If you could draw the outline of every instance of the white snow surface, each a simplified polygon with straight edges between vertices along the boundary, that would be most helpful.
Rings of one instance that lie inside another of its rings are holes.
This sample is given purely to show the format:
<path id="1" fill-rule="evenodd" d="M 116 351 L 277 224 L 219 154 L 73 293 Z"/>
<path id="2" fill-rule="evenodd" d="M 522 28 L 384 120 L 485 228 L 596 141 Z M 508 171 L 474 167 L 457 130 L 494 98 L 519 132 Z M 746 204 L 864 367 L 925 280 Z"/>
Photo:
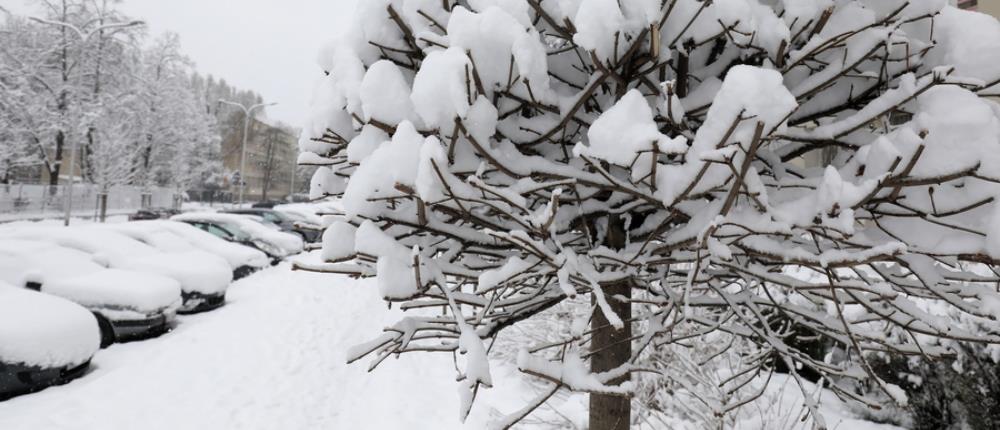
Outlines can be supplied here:
<path id="1" fill-rule="evenodd" d="M 96 319 L 90 312 L 76 304 L 61 298 L 15 287 L 0 281 L 0 363 L 13 364 L 23 364 L 45 368 L 74 367 L 84 363 L 98 351 L 100 344 L 100 334 Z M 3 424 L 4 429 L 15 428 Z"/>

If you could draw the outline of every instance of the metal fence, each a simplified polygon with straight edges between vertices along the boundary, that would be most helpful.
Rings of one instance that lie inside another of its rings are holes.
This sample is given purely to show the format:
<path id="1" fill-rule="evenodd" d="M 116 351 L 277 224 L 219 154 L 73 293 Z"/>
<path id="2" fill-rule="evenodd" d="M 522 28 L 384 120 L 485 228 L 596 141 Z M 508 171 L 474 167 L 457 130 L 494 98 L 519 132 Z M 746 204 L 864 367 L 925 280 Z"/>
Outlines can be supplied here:
<path id="1" fill-rule="evenodd" d="M 62 216 L 65 209 L 65 195 L 70 185 L 59 185 L 55 186 L 28 184 L 14 184 L 12 185 L 0 185 L 0 221 L 53 218 Z M 173 207 L 180 202 L 173 190 L 165 188 L 146 188 L 131 186 L 114 186 L 108 191 L 107 210 L 109 214 L 131 212 L 144 207 Z M 100 187 L 92 184 L 74 184 L 71 211 L 75 217 L 92 217 L 98 214 Z"/>

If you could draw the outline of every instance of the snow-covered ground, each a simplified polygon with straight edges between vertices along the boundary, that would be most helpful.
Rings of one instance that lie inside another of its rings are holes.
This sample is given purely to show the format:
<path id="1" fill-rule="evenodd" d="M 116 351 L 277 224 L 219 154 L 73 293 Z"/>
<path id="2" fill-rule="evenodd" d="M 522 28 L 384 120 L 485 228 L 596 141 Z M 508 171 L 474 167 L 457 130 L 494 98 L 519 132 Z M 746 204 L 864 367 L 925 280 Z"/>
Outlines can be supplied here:
<path id="1" fill-rule="evenodd" d="M 332 276 L 290 271 L 287 263 L 234 283 L 230 290 L 228 306 L 208 314 L 179 318 L 178 328 L 163 337 L 147 341 L 114 346 L 95 355 L 92 372 L 71 384 L 0 403 L 0 429 L 226 429 L 378 429 L 407 428 L 418 429 L 485 428 L 491 414 L 491 405 L 504 405 L 503 410 L 510 411 L 534 393 L 520 383 L 496 387 L 476 408 L 464 427 L 458 421 L 458 400 L 450 360 L 443 356 L 411 355 L 384 363 L 379 371 L 368 375 L 366 364 L 345 365 L 345 352 L 349 347 L 372 338 L 382 326 L 394 319 L 374 290 L 375 284 Z"/>
<path id="2" fill-rule="evenodd" d="M 386 361 L 375 373 L 367 373 L 367 363 L 345 364 L 346 349 L 375 337 L 379 329 L 399 319 L 395 311 L 386 308 L 373 281 L 358 281 L 345 277 L 291 271 L 288 262 L 236 282 L 229 290 L 227 306 L 211 313 L 180 318 L 176 330 L 155 340 L 118 345 L 96 353 L 90 374 L 69 384 L 0 403 L 0 429 L 7 430 L 229 429 L 484 429 L 503 412 L 514 412 L 537 394 L 511 365 L 493 362 L 495 388 L 483 391 L 465 425 L 458 421 L 459 400 L 450 356 L 411 354 Z M 552 408 L 543 409 L 524 428 L 575 428 L 566 424 L 566 417 L 578 427 L 585 421 L 585 397 L 559 394 Z M 789 428 L 807 428 L 793 418 L 801 409 L 795 394 L 773 403 L 787 404 Z M 754 422 L 755 413 L 749 413 L 742 430 L 769 428 Z M 880 426 L 862 427 L 859 421 L 846 421 L 843 428 L 888 429 Z M 851 414 L 829 407 L 834 416 Z M 840 420 L 827 418 L 831 428 Z"/>

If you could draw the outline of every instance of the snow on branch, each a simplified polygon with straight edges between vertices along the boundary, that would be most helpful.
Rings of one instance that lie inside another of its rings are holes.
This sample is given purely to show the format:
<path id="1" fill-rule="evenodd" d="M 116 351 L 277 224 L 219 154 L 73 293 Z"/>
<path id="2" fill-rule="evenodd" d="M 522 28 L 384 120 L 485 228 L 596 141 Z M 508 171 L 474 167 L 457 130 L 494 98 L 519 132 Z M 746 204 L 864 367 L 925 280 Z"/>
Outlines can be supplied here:
<path id="1" fill-rule="evenodd" d="M 333 272 L 376 277 L 381 295 L 412 314 L 372 342 L 351 351 L 351 360 L 373 356 L 373 368 L 390 355 L 416 351 L 464 353 L 463 416 L 480 386 L 492 386 L 485 350 L 506 329 L 543 316 L 554 307 L 581 307 L 614 329 L 634 328 L 632 356 L 610 371 L 587 370 L 599 350 L 584 353 L 602 327 L 594 327 L 520 353 L 520 370 L 555 385 L 530 406 L 497 425 L 502 428 L 524 417 L 559 389 L 631 396 L 629 378 L 653 352 L 691 339 L 723 333 L 758 351 L 742 357 L 737 375 L 761 375 L 779 367 L 832 380 L 875 377 L 865 355 L 874 351 L 937 357 L 951 353 L 935 339 L 998 343 L 1000 242 L 1000 105 L 983 96 L 1000 78 L 1000 62 L 973 61 L 967 57 L 1000 51 L 1000 24 L 934 1 L 836 2 L 659 0 L 622 2 L 372 0 L 359 3 L 355 29 L 324 51 L 319 63 L 328 74 L 316 97 L 315 114 L 302 136 L 303 164 L 323 165 L 314 181 L 313 197 L 342 196 L 348 219 L 326 231 L 323 254 Z M 799 346 L 802 338 L 824 338 L 845 353 L 835 359 L 813 356 Z M 974 332 L 950 325 L 948 314 L 981 320 L 989 330 Z M 958 57 L 951 50 L 974 36 L 982 51 Z M 835 383 L 830 388 L 844 397 L 869 402 Z M 684 325 L 691 338 L 674 332 Z M 747 403 L 743 398 L 718 410 Z"/>

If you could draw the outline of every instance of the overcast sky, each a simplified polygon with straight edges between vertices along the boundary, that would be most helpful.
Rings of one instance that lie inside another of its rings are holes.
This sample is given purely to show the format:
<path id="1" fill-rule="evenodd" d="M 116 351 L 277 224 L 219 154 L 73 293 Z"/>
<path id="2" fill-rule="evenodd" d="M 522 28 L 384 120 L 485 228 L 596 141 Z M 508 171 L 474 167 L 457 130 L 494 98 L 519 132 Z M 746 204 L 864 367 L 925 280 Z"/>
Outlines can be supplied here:
<path id="1" fill-rule="evenodd" d="M 307 112 L 312 86 L 319 70 L 315 63 L 316 53 L 323 43 L 336 37 L 350 21 L 355 0 L 124 0 L 121 7 L 127 14 L 146 21 L 153 36 L 169 30 L 181 36 L 184 53 L 194 60 L 198 71 L 226 79 L 231 85 L 259 92 L 269 103 L 278 101 L 279 105 L 268 108 L 268 116 L 300 127 Z M 22 4 L 18 12 L 28 13 L 29 0 L 20 0 Z"/>

